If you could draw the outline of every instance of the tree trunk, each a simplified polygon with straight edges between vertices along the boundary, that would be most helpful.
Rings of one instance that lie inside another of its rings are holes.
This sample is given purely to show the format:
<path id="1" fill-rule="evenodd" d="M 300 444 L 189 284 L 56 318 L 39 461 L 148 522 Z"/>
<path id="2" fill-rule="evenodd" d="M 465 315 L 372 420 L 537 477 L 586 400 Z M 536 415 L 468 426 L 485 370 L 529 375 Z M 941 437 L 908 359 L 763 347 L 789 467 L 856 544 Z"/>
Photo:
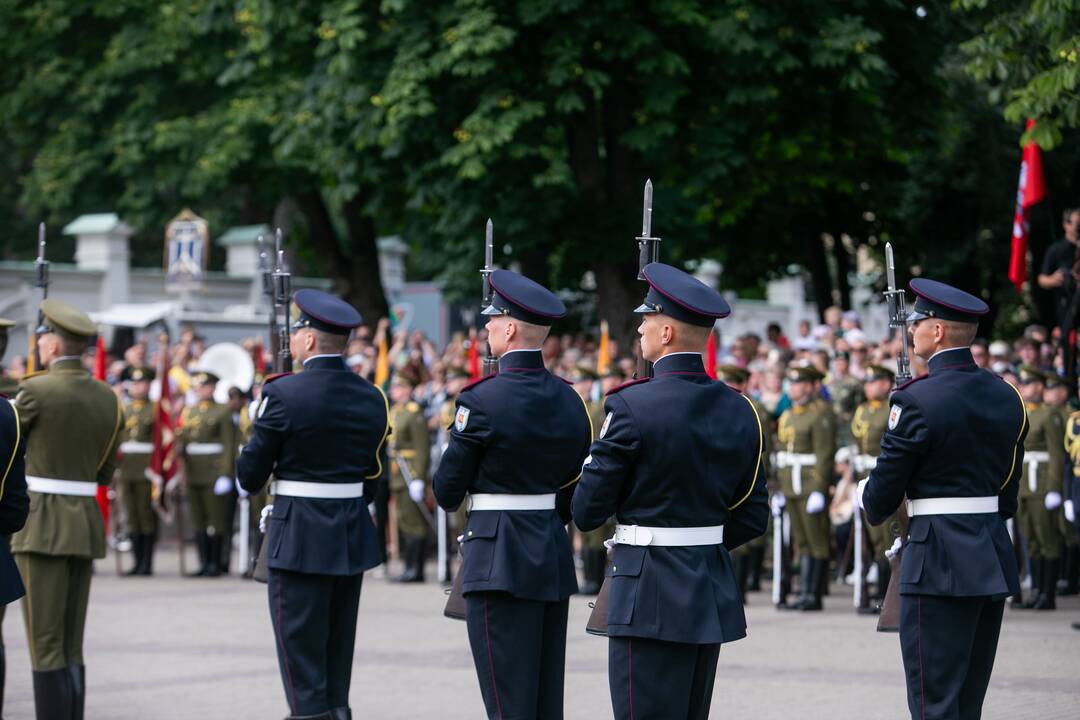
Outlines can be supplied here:
<path id="1" fill-rule="evenodd" d="M 816 237 L 805 245 L 807 256 L 806 266 L 810 273 L 814 296 L 817 307 L 819 321 L 823 321 L 825 309 L 833 304 L 831 279 L 829 275 L 825 251 L 824 242 L 819 233 L 815 233 Z"/>
<path id="2" fill-rule="evenodd" d="M 618 343 L 619 357 L 636 357 L 641 353 L 636 330 L 641 317 L 632 312 L 644 299 L 646 284 L 636 280 L 637 274 L 637 263 L 629 256 L 626 261 L 599 263 L 594 270 L 596 276 L 598 317 L 608 320 L 610 336 Z"/>
<path id="3" fill-rule="evenodd" d="M 839 292 L 841 308 L 846 311 L 851 309 L 851 291 L 848 277 L 851 270 L 851 259 L 848 251 L 842 240 L 842 234 L 838 232 L 834 234 L 833 250 L 836 263 L 837 274 L 836 281 Z"/>
<path id="4" fill-rule="evenodd" d="M 362 212 L 365 199 L 360 193 L 346 202 L 344 207 L 349 253 L 345 253 L 340 240 L 333 227 L 328 208 L 320 192 L 314 190 L 296 194 L 297 203 L 307 222 L 309 235 L 318 255 L 324 259 L 326 272 L 333 282 L 336 290 L 344 299 L 358 309 L 363 316 L 365 324 L 374 327 L 380 318 L 388 316 L 388 307 L 381 282 L 374 221 Z"/>

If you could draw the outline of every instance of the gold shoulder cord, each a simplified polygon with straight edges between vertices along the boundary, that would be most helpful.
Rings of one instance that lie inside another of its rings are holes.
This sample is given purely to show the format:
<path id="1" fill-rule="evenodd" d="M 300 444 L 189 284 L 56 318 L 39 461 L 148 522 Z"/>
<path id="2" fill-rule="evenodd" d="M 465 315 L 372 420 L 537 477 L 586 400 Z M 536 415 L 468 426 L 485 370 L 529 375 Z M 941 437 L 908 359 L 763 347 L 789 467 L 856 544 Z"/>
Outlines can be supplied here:
<path id="1" fill-rule="evenodd" d="M 13 404 L 8 403 L 10 406 L 14 415 L 16 431 L 15 441 L 13 449 L 2 478 L 0 481 L 0 500 L 2 500 L 6 486 L 6 481 L 15 460 L 17 456 L 21 439 L 21 429 L 19 416 L 17 410 Z"/>
<path id="2" fill-rule="evenodd" d="M 1020 404 L 1023 415 L 1023 419 L 1013 450 L 1011 465 L 1004 482 L 999 490 L 999 494 L 1007 486 L 1015 468 L 1017 449 L 1020 439 L 1023 435 L 1024 430 L 1028 425 L 1028 418 L 1026 404 L 1019 392 L 1015 387 L 1008 383 L 1006 383 L 1009 387 L 1013 389 L 1020 401 Z"/>
<path id="3" fill-rule="evenodd" d="M 756 481 L 760 473 L 761 467 L 763 461 L 764 439 L 764 432 L 760 417 L 750 398 L 743 395 L 744 400 L 746 400 L 752 411 L 757 422 L 759 433 L 759 442 L 758 459 L 755 468 L 754 478 L 746 494 L 737 502 L 729 508 L 729 511 L 733 511 L 747 500 L 756 485 Z"/>
<path id="4" fill-rule="evenodd" d="M 375 457 L 377 465 L 377 470 L 373 475 L 365 476 L 365 479 L 374 479 L 379 477 L 383 473 L 381 462 L 381 452 L 389 435 L 390 427 L 390 411 L 388 399 L 384 391 L 377 385 L 372 385 L 378 390 L 384 401 L 384 405 L 386 416 L 386 425 L 382 439 L 376 450 Z"/>
<path id="5" fill-rule="evenodd" d="M 114 429 L 109 441 L 105 448 L 101 457 L 97 465 L 97 471 L 100 471 L 104 466 L 109 458 L 109 452 L 112 447 L 123 424 L 123 407 L 119 397 L 116 397 L 117 411 L 117 417 Z"/>
<path id="6" fill-rule="evenodd" d="M 578 395 L 583 407 L 589 427 L 589 433 L 590 445 L 592 441 L 594 430 L 593 423 L 586 404 L 584 398 Z M 581 470 L 575 478 L 568 482 L 564 485 L 560 486 L 559 490 L 567 488 L 580 480 L 583 471 L 584 463 Z"/>

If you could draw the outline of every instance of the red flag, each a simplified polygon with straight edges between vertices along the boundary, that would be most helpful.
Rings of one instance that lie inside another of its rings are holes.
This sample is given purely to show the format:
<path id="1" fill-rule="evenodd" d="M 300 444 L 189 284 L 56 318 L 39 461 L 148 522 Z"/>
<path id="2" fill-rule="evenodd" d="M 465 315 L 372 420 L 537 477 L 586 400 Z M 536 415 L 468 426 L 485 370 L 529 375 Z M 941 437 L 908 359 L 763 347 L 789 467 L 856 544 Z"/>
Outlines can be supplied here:
<path id="1" fill-rule="evenodd" d="M 714 380 L 717 379 L 716 362 L 716 355 L 717 351 L 716 344 L 716 335 L 714 331 L 710 331 L 708 337 L 705 358 L 705 370 L 709 377 Z"/>
<path id="2" fill-rule="evenodd" d="M 1046 190 L 1041 151 L 1036 142 L 1030 141 L 1023 148 L 1012 234 L 1009 279 L 1014 284 L 1016 291 L 1020 293 L 1027 276 L 1027 253 L 1029 230 L 1029 209 L 1046 198 Z M 1026 128 L 1029 132 L 1034 125 L 1034 120 L 1028 119 Z"/>
<path id="3" fill-rule="evenodd" d="M 97 336 L 94 369 L 94 379 L 104 382 L 106 381 L 106 352 L 102 335 Z M 108 533 L 110 512 L 109 494 L 109 487 L 104 485 L 99 485 L 96 490 L 96 500 L 103 519 L 107 534 Z"/>
<path id="4" fill-rule="evenodd" d="M 152 430 L 152 452 L 146 475 L 153 483 L 153 498 L 158 507 L 164 512 L 168 511 L 166 490 L 171 488 L 177 476 L 176 447 L 175 441 L 177 406 L 174 406 L 169 379 L 169 352 L 167 335 L 162 337 L 157 379 L 159 383 L 159 397 L 154 410 L 154 422 Z"/>
<path id="5" fill-rule="evenodd" d="M 468 354 L 468 368 L 470 375 L 470 379 L 473 381 L 480 379 L 481 375 L 478 351 L 478 339 L 475 331 L 471 331 L 470 336 Z"/>

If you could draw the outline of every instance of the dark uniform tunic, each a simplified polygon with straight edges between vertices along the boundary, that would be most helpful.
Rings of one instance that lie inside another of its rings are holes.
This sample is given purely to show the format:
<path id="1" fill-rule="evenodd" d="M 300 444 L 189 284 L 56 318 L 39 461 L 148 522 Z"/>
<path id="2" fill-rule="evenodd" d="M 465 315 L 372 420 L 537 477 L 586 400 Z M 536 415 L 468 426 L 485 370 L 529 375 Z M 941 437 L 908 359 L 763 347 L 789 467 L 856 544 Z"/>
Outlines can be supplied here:
<path id="1" fill-rule="evenodd" d="M 485 705 L 490 718 L 562 718 L 567 599 L 578 590 L 571 548 L 565 527 L 570 515 L 570 499 L 591 439 L 590 423 L 582 400 L 567 383 L 546 371 L 540 351 L 524 350 L 503 354 L 498 373 L 468 387 L 460 393 L 450 441 L 434 478 L 434 489 L 439 505 L 451 512 L 471 493 L 530 495 L 558 493 L 556 510 L 470 511 L 462 544 L 462 581 L 470 643 Z"/>
<path id="2" fill-rule="evenodd" d="M 900 570 L 900 640 L 907 680 L 909 709 L 913 718 L 978 718 L 994 661 L 1005 597 L 1019 592 L 1017 568 L 1005 520 L 1016 514 L 1018 482 L 1022 481 L 1027 418 L 1023 402 L 1014 388 L 975 364 L 968 348 L 955 348 L 935 354 L 928 362 L 929 374 L 898 388 L 891 398 L 890 421 L 881 444 L 881 454 L 864 490 L 862 504 L 871 523 L 880 523 L 896 511 L 905 495 L 910 499 L 998 497 L 999 509 L 997 513 L 920 515 L 912 516 Z"/>
<path id="3" fill-rule="evenodd" d="M 723 545 L 659 547 L 616 544 L 608 576 L 609 683 L 616 717 L 707 718 L 720 644 L 745 637 L 745 615 L 729 552 L 766 531 L 769 511 L 762 461 L 764 447 L 763 426 L 748 399 L 706 375 L 700 353 L 680 353 L 664 356 L 655 363 L 653 380 L 630 383 L 608 393 L 604 431 L 592 446 L 573 502 L 574 520 L 583 530 L 593 529 L 614 514 L 620 524 L 674 528 L 724 525 Z"/>
<path id="4" fill-rule="evenodd" d="M 341 356 L 319 356 L 308 359 L 301 373 L 274 380 L 264 385 L 251 440 L 245 446 L 238 463 L 238 482 L 248 493 L 259 493 L 273 470 L 275 480 L 323 484 L 364 483 L 364 497 L 324 499 L 276 494 L 267 534 L 268 596 L 281 673 L 287 699 L 293 715 L 315 715 L 348 706 L 358 607 L 363 573 L 380 562 L 376 531 L 367 507 L 375 488 L 370 481 L 382 475 L 386 466 L 384 443 L 388 432 L 388 407 L 385 395 L 368 381 L 349 371 Z"/>

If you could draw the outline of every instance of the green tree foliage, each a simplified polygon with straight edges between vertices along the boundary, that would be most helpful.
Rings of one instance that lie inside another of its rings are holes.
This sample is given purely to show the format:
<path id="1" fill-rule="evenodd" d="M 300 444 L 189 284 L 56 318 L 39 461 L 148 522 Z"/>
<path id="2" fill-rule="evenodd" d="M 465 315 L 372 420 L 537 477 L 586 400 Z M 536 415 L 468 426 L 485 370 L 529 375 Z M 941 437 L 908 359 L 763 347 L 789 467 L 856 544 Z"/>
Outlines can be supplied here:
<path id="1" fill-rule="evenodd" d="M 142 230 L 135 252 L 146 263 L 160 258 L 160 227 L 185 204 L 206 216 L 217 230 L 236 223 L 293 221 L 288 241 L 310 272 L 327 273 L 370 321 L 386 312 L 374 247 L 376 234 L 402 233 L 412 245 L 411 270 L 443 280 L 454 297 L 476 297 L 485 218 L 496 221 L 497 261 L 560 287 L 575 287 L 587 269 L 596 277 L 598 310 L 626 348 L 641 287 L 635 280 L 642 184 L 650 176 L 656 187 L 654 230 L 665 238 L 661 257 L 675 263 L 711 256 L 725 264 L 724 286 L 753 292 L 794 262 L 809 269 L 818 306 L 847 302 L 851 252 L 888 236 L 904 245 L 902 257 L 963 274 L 974 247 L 1007 241 L 1016 164 L 1015 136 L 957 67 L 955 38 L 971 36 L 943 2 L 920 13 L 901 0 L 761 4 L 744 0 L 442 0 L 435 2 L 192 0 L 188 2 L 0 0 L 0 25 L 8 30 L 0 55 L 0 161 L 14 183 L 0 185 L 8 254 L 30 254 L 35 221 L 65 222 L 78 213 L 114 209 Z M 961 219 L 948 216 L 950 206 L 971 209 Z M 1008 178 L 1002 187 L 987 187 L 987 176 Z"/>
<path id="2" fill-rule="evenodd" d="M 1005 119 L 1017 125 L 1029 118 L 1036 119 L 1036 127 L 1024 137 L 1033 139 L 1047 150 L 1061 143 L 1063 129 L 1080 127 L 1080 3 L 1076 0 L 957 0 L 956 4 L 981 23 L 981 31 L 962 46 L 968 60 L 968 69 L 975 78 L 989 85 L 991 102 L 1004 105 Z"/>

